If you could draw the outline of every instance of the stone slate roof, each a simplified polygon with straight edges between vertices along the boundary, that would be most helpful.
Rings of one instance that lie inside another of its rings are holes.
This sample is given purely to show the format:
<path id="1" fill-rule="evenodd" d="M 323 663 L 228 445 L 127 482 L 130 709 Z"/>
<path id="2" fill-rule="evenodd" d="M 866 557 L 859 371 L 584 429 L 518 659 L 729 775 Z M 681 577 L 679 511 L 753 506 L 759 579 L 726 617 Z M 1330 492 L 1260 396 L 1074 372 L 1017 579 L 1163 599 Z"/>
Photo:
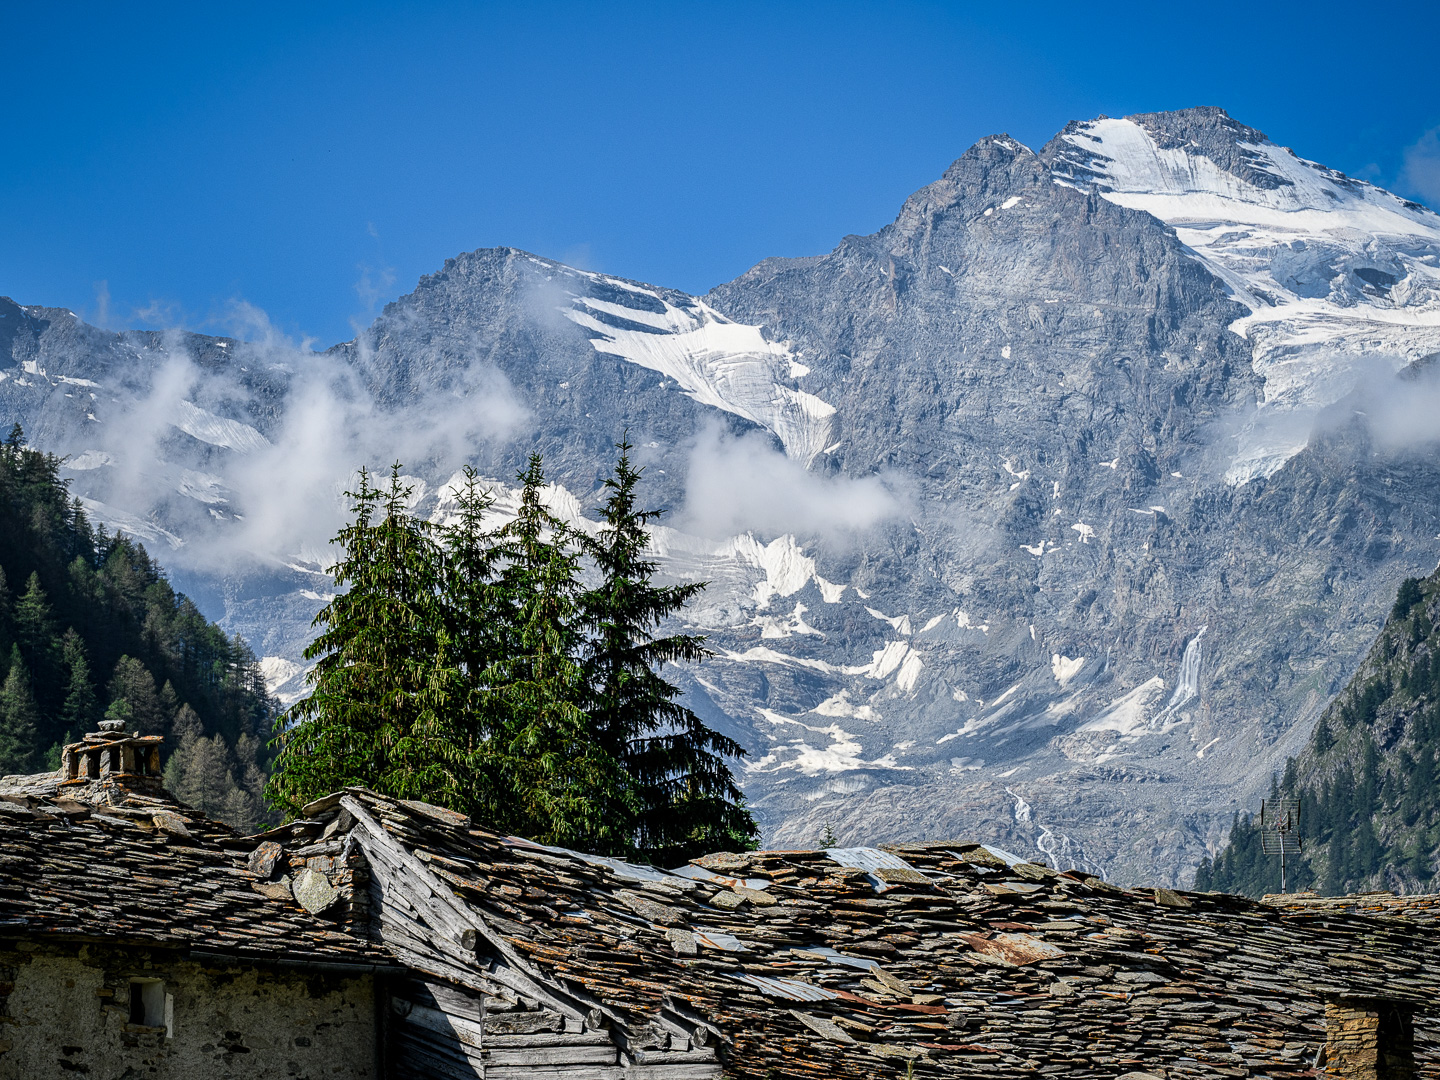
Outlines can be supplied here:
<path id="1" fill-rule="evenodd" d="M 1338 897 L 1328 897 L 1310 893 L 1278 894 L 1266 895 L 1264 903 L 1290 913 L 1348 912 L 1378 918 L 1401 918 L 1416 924 L 1433 925 L 1440 922 L 1440 894 L 1395 895 L 1390 893 L 1377 892 Z"/>
<path id="2" fill-rule="evenodd" d="M 0 936 L 143 942 L 203 954 L 318 963 L 403 964 L 474 987 L 508 966 L 565 1000 L 592 1004 L 633 1048 L 667 1018 L 712 1031 L 726 1075 L 767 1080 L 893 1076 L 939 1077 L 1310 1076 L 1324 1039 L 1326 998 L 1377 997 L 1415 1004 L 1418 1076 L 1440 1078 L 1440 938 L 1432 921 L 1437 899 L 1273 897 L 1268 905 L 1230 896 L 1114 887 L 1083 873 L 1062 873 L 969 843 L 711 855 L 673 873 L 552 848 L 479 830 L 448 810 L 353 789 L 310 805 L 303 820 L 245 839 L 162 796 L 112 790 L 94 804 L 77 801 L 53 783 L 0 789 Z M 403 852 L 407 867 L 374 902 L 366 855 Z M 454 910 L 463 910 L 483 932 L 475 941 L 455 933 Z M 437 898 L 451 915 L 434 918 Z"/>
<path id="3" fill-rule="evenodd" d="M 769 1080 L 913 1075 L 943 1077 L 1115 1077 L 1135 1070 L 1163 1076 L 1309 1076 L 1325 1037 L 1325 997 L 1373 996 L 1415 1003 L 1418 1075 L 1440 1078 L 1440 1028 L 1424 1011 L 1440 999 L 1440 947 L 1433 927 L 1341 910 L 1275 907 L 1232 896 L 1114 887 L 1092 876 L 1008 861 L 978 844 L 924 844 L 844 851 L 781 851 L 709 856 L 676 875 L 485 833 L 449 811 L 354 790 L 311 805 L 298 840 L 376 827 L 418 861 L 397 903 L 413 930 L 404 947 L 425 954 L 426 897 L 457 898 L 477 919 L 491 942 L 538 980 L 601 1006 L 619 1026 L 636 1033 L 664 1009 L 711 1027 L 719 1037 L 726 1075 Z M 435 973 L 457 963 L 434 922 Z"/>
<path id="4" fill-rule="evenodd" d="M 0 936 L 131 942 L 185 950 L 189 953 L 306 963 L 392 964 L 388 954 L 345 923 L 350 910 L 337 902 L 320 916 L 305 911 L 291 895 L 278 893 L 247 867 L 247 856 L 255 843 L 163 796 L 109 788 L 97 802 L 79 800 L 100 793 L 59 783 L 55 777 L 10 778 L 0 791 Z"/>

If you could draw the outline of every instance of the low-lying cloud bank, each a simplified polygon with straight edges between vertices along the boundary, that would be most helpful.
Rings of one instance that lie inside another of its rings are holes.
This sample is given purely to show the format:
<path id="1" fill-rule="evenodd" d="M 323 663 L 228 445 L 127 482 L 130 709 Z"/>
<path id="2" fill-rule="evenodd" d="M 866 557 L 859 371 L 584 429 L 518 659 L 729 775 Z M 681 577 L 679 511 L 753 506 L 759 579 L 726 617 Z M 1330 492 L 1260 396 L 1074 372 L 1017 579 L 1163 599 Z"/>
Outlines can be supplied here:
<path id="1" fill-rule="evenodd" d="M 673 524 L 676 528 L 716 539 L 751 531 L 771 537 L 787 533 L 844 537 L 907 515 L 911 501 L 906 484 L 897 476 L 844 477 L 809 471 L 774 446 L 771 438 L 756 432 L 734 437 L 718 423 L 707 425 L 696 438 L 690 452 L 684 505 Z"/>
<path id="2" fill-rule="evenodd" d="M 184 570 L 225 573 L 249 561 L 326 561 L 326 546 L 347 513 L 344 491 L 353 485 L 360 465 L 382 472 L 399 459 L 411 474 L 446 476 L 519 430 L 529 416 L 505 376 L 488 361 L 474 359 L 442 390 L 392 409 L 384 407 L 340 354 L 317 353 L 277 331 L 261 311 L 247 304 L 234 308 L 233 328 L 242 338 L 202 352 L 194 337 L 178 332 L 164 332 L 159 348 L 146 354 L 97 405 L 99 420 L 80 433 L 90 454 L 81 455 L 77 489 L 156 526 L 155 536 L 174 535 L 185 541 L 163 556 L 166 562 Z"/>

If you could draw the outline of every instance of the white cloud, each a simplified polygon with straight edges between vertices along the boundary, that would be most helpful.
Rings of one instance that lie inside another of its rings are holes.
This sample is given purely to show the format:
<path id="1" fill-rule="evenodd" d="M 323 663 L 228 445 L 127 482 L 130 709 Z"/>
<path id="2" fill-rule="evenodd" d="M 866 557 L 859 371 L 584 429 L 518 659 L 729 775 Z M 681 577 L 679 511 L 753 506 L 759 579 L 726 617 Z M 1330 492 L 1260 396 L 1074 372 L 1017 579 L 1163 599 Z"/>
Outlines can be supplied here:
<path id="1" fill-rule="evenodd" d="M 494 442 L 509 438 L 528 417 L 505 376 L 487 360 L 473 356 L 442 389 L 406 401 L 402 409 L 388 410 L 376 400 L 342 356 L 313 352 L 310 340 L 296 341 L 279 331 L 260 308 L 238 300 L 228 305 L 222 320 L 236 339 L 231 366 L 198 368 L 187 335 L 167 331 L 158 357 L 127 370 L 115 399 L 103 408 L 97 459 L 106 462 L 105 475 L 86 474 L 106 486 L 103 503 L 130 509 L 183 535 L 185 543 L 166 559 L 182 568 L 224 572 L 240 561 L 305 559 L 323 563 L 328 542 L 348 512 L 343 494 L 362 465 L 381 473 L 399 459 L 409 473 L 446 478 Z M 259 401 L 251 379 L 257 372 L 270 373 Z M 196 477 L 204 476 L 204 499 L 195 501 Z M 278 384 L 284 391 L 278 399 L 266 397 Z M 186 445 L 184 431 L 197 441 Z"/>
<path id="2" fill-rule="evenodd" d="M 904 515 L 909 500 L 897 478 L 876 476 L 857 478 L 822 475 L 787 457 L 767 436 L 756 433 L 733 437 L 717 423 L 707 426 L 696 439 L 690 454 L 685 501 L 676 525 L 682 529 L 715 538 L 752 531 L 766 535 L 826 535 L 860 531 Z"/>
<path id="3" fill-rule="evenodd" d="M 1400 180 L 1402 186 L 1434 208 L 1440 206 L 1440 126 L 1424 133 L 1413 145 L 1406 149 Z"/>

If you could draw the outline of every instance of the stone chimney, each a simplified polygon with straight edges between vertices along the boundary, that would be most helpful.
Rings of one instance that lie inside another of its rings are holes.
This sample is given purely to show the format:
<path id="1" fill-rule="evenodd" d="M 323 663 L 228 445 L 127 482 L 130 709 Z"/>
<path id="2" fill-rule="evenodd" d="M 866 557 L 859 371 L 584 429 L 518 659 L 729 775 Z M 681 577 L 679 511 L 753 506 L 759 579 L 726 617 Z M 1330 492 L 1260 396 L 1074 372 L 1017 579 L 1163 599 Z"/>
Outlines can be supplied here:
<path id="1" fill-rule="evenodd" d="M 160 793 L 162 783 L 161 754 L 162 735 L 127 735 L 124 720 L 108 719 L 100 722 L 101 731 L 85 735 L 81 741 L 65 746 L 62 752 L 60 776 L 60 791 L 94 787 L 99 790 L 118 788 L 147 793 Z"/>
<path id="2" fill-rule="evenodd" d="M 1325 1076 L 1355 1080 L 1412 1080 L 1416 1076 L 1413 1039 L 1412 1004 L 1382 999 L 1334 998 L 1326 1003 L 1326 1029 Z"/>

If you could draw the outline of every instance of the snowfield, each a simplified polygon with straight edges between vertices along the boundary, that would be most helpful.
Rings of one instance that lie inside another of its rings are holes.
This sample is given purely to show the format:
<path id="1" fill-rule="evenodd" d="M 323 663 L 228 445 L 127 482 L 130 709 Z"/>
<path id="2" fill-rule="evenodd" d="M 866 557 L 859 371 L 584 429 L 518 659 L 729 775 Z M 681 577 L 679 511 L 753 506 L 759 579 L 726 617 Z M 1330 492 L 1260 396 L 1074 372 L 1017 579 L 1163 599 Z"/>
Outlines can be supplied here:
<path id="1" fill-rule="evenodd" d="M 1285 424 L 1285 413 L 1309 413 L 1334 403 L 1376 372 L 1392 373 L 1440 348 L 1440 214 L 1305 159 L 1274 143 L 1240 144 L 1264 184 L 1249 182 L 1187 147 L 1162 148 L 1142 124 L 1126 119 L 1101 119 L 1078 125 L 1063 137 L 1075 150 L 1056 163 L 1055 182 L 1094 191 L 1116 204 L 1146 212 L 1175 228 L 1177 236 L 1251 311 L 1230 328 L 1254 342 L 1254 369 L 1264 380 L 1264 400 L 1255 421 L 1244 432 L 1227 477 L 1233 485 L 1271 475 L 1306 445 L 1307 424 Z"/>

